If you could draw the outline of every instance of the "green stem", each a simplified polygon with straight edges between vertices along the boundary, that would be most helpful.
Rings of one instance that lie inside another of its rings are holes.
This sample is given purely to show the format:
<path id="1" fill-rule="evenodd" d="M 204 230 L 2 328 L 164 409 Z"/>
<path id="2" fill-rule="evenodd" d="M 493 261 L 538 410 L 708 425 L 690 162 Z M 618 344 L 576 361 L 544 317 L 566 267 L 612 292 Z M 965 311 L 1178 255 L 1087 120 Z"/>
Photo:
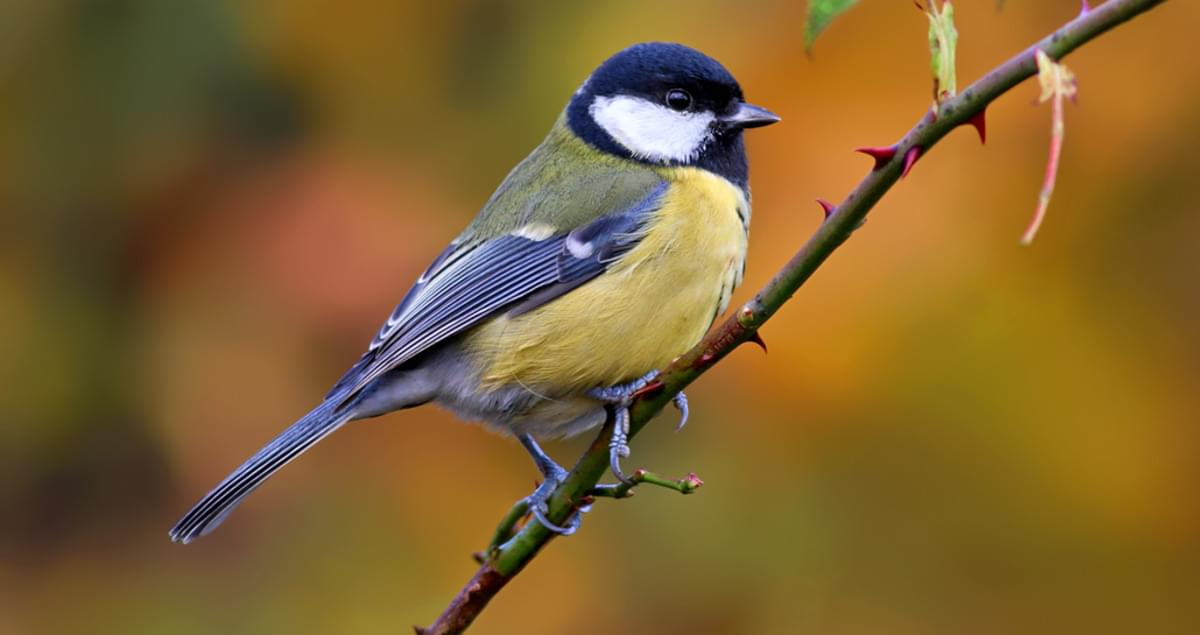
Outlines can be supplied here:
<path id="1" fill-rule="evenodd" d="M 628 482 L 624 482 L 614 485 L 597 485 L 587 492 L 594 497 L 605 497 L 617 499 L 629 497 L 633 495 L 632 491 L 636 486 L 644 483 L 661 487 L 675 491 L 685 495 L 693 493 L 703 485 L 703 481 L 693 472 L 681 479 L 673 480 L 643 469 L 638 469 L 631 476 Z"/>
<path id="2" fill-rule="evenodd" d="M 492 554 L 505 542 L 511 538 L 517 522 L 529 512 L 529 506 L 526 499 L 522 499 L 515 504 L 501 521 L 494 532 L 493 537 L 485 554 Z"/>
<path id="3" fill-rule="evenodd" d="M 870 171 L 791 259 L 755 296 L 693 349 L 675 361 L 660 376 L 665 389 L 635 402 L 631 410 L 630 438 L 634 437 L 674 396 L 737 347 L 752 338 L 759 327 L 775 314 L 817 269 L 861 225 L 869 211 L 903 175 L 908 152 L 915 147 L 922 157 L 945 135 L 984 112 L 991 102 L 1037 72 L 1035 50 L 1040 48 L 1057 61 L 1089 40 L 1162 3 L 1166 0 L 1111 0 L 1085 13 L 996 68 L 957 95 L 943 102 L 935 113 L 928 113 L 896 143 L 894 156 Z M 482 567 L 432 627 L 422 632 L 441 635 L 463 632 L 497 592 L 516 575 L 556 536 L 538 523 L 527 523 L 507 542 L 491 552 Z M 611 418 L 549 501 L 549 520 L 564 523 L 583 498 L 593 490 L 608 468 L 608 441 L 612 426 Z"/>

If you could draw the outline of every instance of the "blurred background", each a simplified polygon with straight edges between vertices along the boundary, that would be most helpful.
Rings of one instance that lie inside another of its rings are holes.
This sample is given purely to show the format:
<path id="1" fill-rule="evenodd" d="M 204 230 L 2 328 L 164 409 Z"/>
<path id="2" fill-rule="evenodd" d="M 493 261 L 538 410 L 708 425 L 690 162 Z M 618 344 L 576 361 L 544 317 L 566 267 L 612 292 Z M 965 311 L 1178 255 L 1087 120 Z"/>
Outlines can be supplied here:
<path id="1" fill-rule="evenodd" d="M 820 223 L 817 196 L 839 201 L 871 165 L 851 148 L 892 143 L 930 106 L 926 18 L 908 2 L 866 2 L 834 23 L 806 57 L 801 1 L 552 2 L 34 1 L 0 3 L 0 427 L 0 633 L 376 633 L 430 623 L 476 567 L 471 561 L 511 503 L 529 492 L 537 474 L 517 444 L 427 407 L 349 426 L 283 471 L 213 535 L 187 548 L 168 542 L 166 531 L 189 505 L 277 431 L 307 410 L 357 357 L 408 285 L 470 218 L 510 168 L 539 141 L 579 82 L 610 53 L 642 39 L 679 40 L 717 57 L 739 77 L 749 98 L 783 115 L 783 124 L 748 134 L 756 205 L 744 299 L 767 279 Z M 747 346 L 690 388 L 694 417 L 681 434 L 664 418 L 637 440 L 634 462 L 669 474 L 696 471 L 708 484 L 691 498 L 649 488 L 629 502 L 600 501 L 577 536 L 555 542 L 493 604 L 474 627 L 481 633 L 1192 633 L 1200 629 L 1200 264 L 1195 152 L 1200 145 L 1200 74 L 1193 65 L 1200 4 L 1172 1 L 1067 58 L 1080 80 L 1079 105 L 1067 107 L 1065 155 L 1049 216 L 1032 248 L 1017 245 L 1041 187 L 1051 116 L 1029 81 L 990 108 L 988 145 L 958 130 L 933 151 L 764 330 L 770 355 Z M 1078 1 L 958 2 L 960 87 L 1076 15 Z M 567 464 L 587 439 L 548 445 Z"/>

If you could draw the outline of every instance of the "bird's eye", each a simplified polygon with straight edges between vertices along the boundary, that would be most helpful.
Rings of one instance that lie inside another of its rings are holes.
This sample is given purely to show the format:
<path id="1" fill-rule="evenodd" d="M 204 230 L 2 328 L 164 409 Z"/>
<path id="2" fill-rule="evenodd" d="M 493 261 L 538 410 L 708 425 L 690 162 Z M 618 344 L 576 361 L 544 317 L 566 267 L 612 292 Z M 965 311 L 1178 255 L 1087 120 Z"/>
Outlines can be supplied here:
<path id="1" fill-rule="evenodd" d="M 682 89 L 672 89 L 666 93 L 666 104 L 673 110 L 682 112 L 688 109 L 692 103 L 692 97 L 688 92 Z"/>

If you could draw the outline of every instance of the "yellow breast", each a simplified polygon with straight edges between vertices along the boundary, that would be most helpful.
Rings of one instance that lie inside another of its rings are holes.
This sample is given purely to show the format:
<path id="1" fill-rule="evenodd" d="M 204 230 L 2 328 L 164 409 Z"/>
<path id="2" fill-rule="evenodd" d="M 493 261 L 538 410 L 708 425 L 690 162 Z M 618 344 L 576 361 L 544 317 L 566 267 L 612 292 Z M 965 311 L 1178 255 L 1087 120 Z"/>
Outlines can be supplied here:
<path id="1" fill-rule="evenodd" d="M 661 207 L 650 220 L 645 237 L 607 272 L 546 305 L 516 318 L 501 316 L 473 330 L 464 344 L 477 355 L 484 390 L 519 384 L 542 396 L 554 397 L 581 393 L 591 388 L 625 382 L 662 367 L 700 341 L 716 317 L 726 308 L 732 289 L 740 282 L 747 246 L 748 202 L 740 189 L 721 177 L 696 168 L 674 168 L 663 171 L 670 184 Z"/>

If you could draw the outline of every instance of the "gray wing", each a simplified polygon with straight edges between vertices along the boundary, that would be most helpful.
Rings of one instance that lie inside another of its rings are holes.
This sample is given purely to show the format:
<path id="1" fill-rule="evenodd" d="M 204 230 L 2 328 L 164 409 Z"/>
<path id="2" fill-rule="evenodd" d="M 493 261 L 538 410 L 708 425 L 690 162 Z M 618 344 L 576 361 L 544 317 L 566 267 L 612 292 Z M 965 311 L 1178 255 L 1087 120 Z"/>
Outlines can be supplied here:
<path id="1" fill-rule="evenodd" d="M 504 310 L 516 316 L 543 305 L 596 277 L 638 243 L 667 186 L 665 181 L 634 207 L 595 220 L 568 233 L 539 240 L 509 234 L 466 245 L 452 244 L 417 281 L 387 320 L 361 359 L 337 383 L 326 397 L 346 401 L 380 376 L 444 341 Z"/>

